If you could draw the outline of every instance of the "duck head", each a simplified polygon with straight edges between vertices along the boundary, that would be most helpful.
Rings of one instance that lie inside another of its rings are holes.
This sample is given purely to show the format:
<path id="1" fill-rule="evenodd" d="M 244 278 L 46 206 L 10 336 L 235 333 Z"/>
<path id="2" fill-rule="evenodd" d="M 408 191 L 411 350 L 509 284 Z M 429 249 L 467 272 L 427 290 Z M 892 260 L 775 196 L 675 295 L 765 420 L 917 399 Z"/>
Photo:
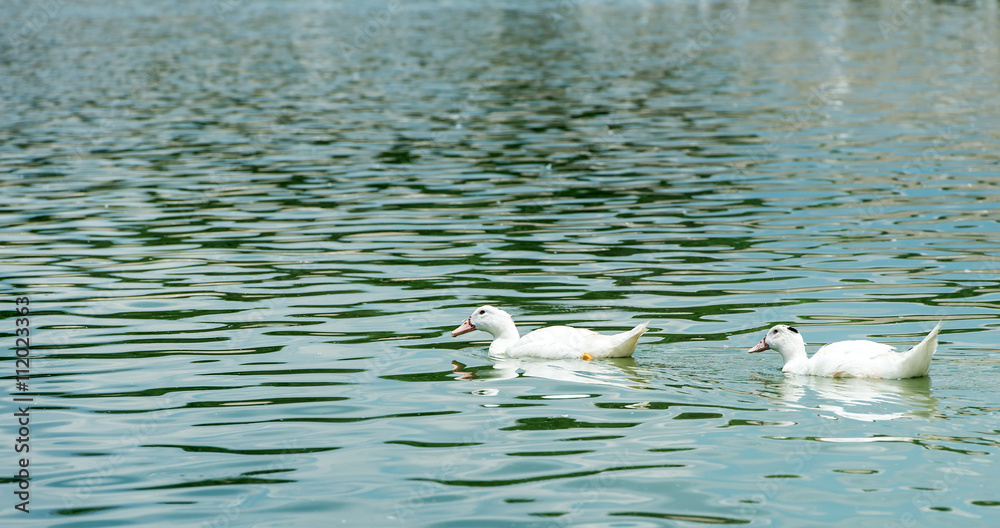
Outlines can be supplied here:
<path id="1" fill-rule="evenodd" d="M 773 349 L 781 354 L 786 363 L 790 360 L 805 354 L 805 345 L 804 340 L 798 330 L 793 327 L 785 325 L 776 325 L 770 329 L 757 345 L 748 350 L 749 353 L 755 353 L 770 349 Z"/>
<path id="2" fill-rule="evenodd" d="M 504 333 L 509 327 L 513 326 L 513 318 L 506 312 L 498 308 L 489 305 L 485 305 L 476 309 L 470 317 L 461 325 L 451 332 L 453 337 L 476 330 L 484 331 L 496 337 Z"/>

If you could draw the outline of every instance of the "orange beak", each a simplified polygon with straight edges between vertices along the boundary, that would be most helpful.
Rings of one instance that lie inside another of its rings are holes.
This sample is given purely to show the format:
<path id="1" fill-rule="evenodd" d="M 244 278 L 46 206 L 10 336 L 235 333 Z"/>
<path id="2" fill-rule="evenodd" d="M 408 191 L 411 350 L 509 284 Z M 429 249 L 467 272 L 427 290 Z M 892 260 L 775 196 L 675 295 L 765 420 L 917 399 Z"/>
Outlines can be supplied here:
<path id="1" fill-rule="evenodd" d="M 755 353 L 767 350 L 770 348 L 766 341 L 766 335 L 764 339 L 763 337 L 760 342 L 749 350 L 748 349 L 748 353 Z"/>
<path id="2" fill-rule="evenodd" d="M 451 333 L 453 337 L 469 332 L 476 330 L 476 328 L 471 322 L 471 317 L 461 324 L 458 328 L 454 329 Z"/>

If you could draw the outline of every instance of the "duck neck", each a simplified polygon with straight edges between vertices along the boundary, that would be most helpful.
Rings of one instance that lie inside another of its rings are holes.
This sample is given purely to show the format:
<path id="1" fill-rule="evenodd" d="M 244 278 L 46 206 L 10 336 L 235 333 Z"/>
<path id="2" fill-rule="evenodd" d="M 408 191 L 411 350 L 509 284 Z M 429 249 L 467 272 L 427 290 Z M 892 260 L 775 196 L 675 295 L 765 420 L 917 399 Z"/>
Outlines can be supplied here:
<path id="1" fill-rule="evenodd" d="M 805 349 L 805 342 L 795 342 L 787 344 L 787 346 L 777 350 L 781 355 L 784 361 L 782 370 L 786 372 L 796 372 L 802 370 L 806 365 L 809 359 Z"/>
<path id="2" fill-rule="evenodd" d="M 494 334 L 494 339 L 490 345 L 489 352 L 492 355 L 503 355 L 509 347 L 519 340 L 520 336 L 515 324 L 512 319 L 507 319 L 497 334 Z"/>

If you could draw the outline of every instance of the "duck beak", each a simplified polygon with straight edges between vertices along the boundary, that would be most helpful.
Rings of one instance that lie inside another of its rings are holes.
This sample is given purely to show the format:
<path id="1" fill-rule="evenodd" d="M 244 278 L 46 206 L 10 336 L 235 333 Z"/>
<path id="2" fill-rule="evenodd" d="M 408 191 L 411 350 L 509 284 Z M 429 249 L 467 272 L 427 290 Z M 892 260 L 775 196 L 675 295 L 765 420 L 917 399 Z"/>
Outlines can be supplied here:
<path id="1" fill-rule="evenodd" d="M 471 317 L 461 324 L 458 328 L 454 329 L 451 333 L 453 337 L 469 332 L 476 330 L 476 328 L 471 322 Z"/>
<path id="2" fill-rule="evenodd" d="M 754 353 L 761 352 L 770 348 L 766 341 L 766 337 L 761 339 L 759 343 L 750 349 L 749 348 L 748 353 Z"/>

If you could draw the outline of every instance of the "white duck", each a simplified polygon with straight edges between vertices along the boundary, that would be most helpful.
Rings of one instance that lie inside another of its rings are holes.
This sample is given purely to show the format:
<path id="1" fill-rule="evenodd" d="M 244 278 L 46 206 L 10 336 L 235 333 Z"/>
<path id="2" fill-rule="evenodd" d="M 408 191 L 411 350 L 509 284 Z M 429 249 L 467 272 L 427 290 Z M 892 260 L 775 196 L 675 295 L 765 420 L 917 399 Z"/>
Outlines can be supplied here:
<path id="1" fill-rule="evenodd" d="M 505 354 L 512 357 L 534 357 L 546 359 L 559 359 L 574 358 L 587 360 L 603 358 L 628 357 L 632 355 L 640 336 L 645 332 L 648 322 L 640 324 L 629 331 L 612 335 L 605 335 L 589 330 L 564 326 L 554 326 L 535 330 L 521 337 L 511 316 L 501 309 L 485 304 L 479 308 L 461 325 L 451 332 L 454 337 L 475 330 L 485 331 L 494 337 L 489 349 L 491 355 Z"/>
<path id="2" fill-rule="evenodd" d="M 783 372 L 820 376 L 897 379 L 926 376 L 929 372 L 931 358 L 937 348 L 937 338 L 941 322 L 917 345 L 904 352 L 896 352 L 892 346 L 865 340 L 839 341 L 823 346 L 811 358 L 806 355 L 804 339 L 795 328 L 785 325 L 775 325 L 759 343 L 747 352 L 753 353 L 773 349 L 780 353 L 784 361 Z"/>

